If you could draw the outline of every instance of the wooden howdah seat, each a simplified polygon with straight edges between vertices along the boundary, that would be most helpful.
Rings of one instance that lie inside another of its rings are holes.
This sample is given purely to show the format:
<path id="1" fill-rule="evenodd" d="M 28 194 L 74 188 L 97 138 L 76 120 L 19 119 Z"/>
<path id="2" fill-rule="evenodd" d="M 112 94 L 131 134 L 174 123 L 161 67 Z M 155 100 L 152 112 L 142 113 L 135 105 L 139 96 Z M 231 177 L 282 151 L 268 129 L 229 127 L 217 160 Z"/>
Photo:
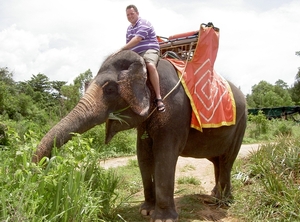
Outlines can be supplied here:
<path id="1" fill-rule="evenodd" d="M 199 34 L 199 30 L 195 31 L 192 31 L 184 33 L 173 35 L 168 38 L 160 36 L 157 36 L 158 41 L 160 46 L 160 54 L 162 58 L 170 58 L 190 61 L 192 58 L 194 54 L 195 48 L 196 50 Z M 205 24 L 203 23 L 200 25 L 203 25 L 207 27 L 213 27 L 216 31 L 220 30 L 218 28 L 214 27 L 212 23 Z"/>
<path id="2" fill-rule="evenodd" d="M 219 29 L 214 27 L 212 23 L 204 24 L 202 23 L 198 31 L 192 31 L 171 36 L 168 38 L 157 37 L 160 43 L 160 52 L 162 59 L 168 60 L 173 65 L 177 71 L 179 79 L 188 97 L 189 97 L 192 109 L 191 123 L 191 127 L 202 132 L 202 128 L 215 128 L 223 126 L 230 126 L 236 124 L 236 107 L 233 95 L 229 83 L 220 75 L 214 70 L 214 64 L 217 56 L 219 44 Z"/>

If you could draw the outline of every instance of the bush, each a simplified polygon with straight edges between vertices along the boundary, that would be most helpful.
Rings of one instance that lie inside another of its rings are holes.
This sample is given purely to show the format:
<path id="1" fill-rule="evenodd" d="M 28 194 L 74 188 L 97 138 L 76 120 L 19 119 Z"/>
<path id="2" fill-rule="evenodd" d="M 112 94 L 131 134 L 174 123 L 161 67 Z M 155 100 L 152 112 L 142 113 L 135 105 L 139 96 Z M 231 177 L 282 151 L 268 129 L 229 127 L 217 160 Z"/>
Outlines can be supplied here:
<path id="1" fill-rule="evenodd" d="M 245 135 L 243 139 L 243 143 L 256 143 L 264 141 L 264 142 L 269 141 L 275 140 L 277 136 L 300 136 L 300 132 L 299 125 L 297 122 L 291 120 L 277 119 L 273 119 L 269 120 L 264 117 L 265 116 L 260 114 L 256 116 L 250 115 L 249 116 L 249 121 L 248 121 L 246 130 Z"/>
<path id="2" fill-rule="evenodd" d="M 0 160 L 0 197 L 1 201 L 0 208 L 0 221 L 116 221 L 116 215 L 115 211 L 123 199 L 115 192 L 120 183 L 120 177 L 110 170 L 105 170 L 99 166 L 99 154 L 89 146 L 90 141 L 77 135 L 59 151 L 54 149 L 52 159 L 45 158 L 37 165 L 31 163 L 31 157 L 35 148 L 38 143 L 37 135 L 31 131 L 27 131 L 21 141 L 17 132 L 10 129 L 8 135 L 10 142 L 6 151 L 1 151 Z"/>
<path id="3" fill-rule="evenodd" d="M 8 145 L 8 138 L 6 133 L 7 129 L 6 125 L 0 122 L 0 146 L 3 146 Z"/>
<path id="4" fill-rule="evenodd" d="M 248 160 L 243 160 L 243 163 L 234 169 L 234 178 L 233 182 L 239 185 L 234 192 L 235 199 L 235 203 L 230 210 L 241 219 L 245 221 L 300 221 L 300 175 L 299 171 L 300 165 L 300 142 L 299 137 L 292 138 L 292 137 L 281 136 L 271 143 L 263 145 L 258 151 L 251 154 Z"/>
<path id="5" fill-rule="evenodd" d="M 104 124 L 95 127 L 83 134 L 83 138 L 87 138 L 91 139 L 91 147 L 99 151 L 102 159 L 121 156 L 135 155 L 136 149 L 136 130 L 134 129 L 124 131 L 120 132 L 114 136 L 112 140 L 107 144 L 105 144 L 105 125 Z"/>
<path id="6" fill-rule="evenodd" d="M 269 128 L 269 121 L 265 116 L 261 110 L 259 110 L 258 113 L 258 115 L 251 115 L 253 114 L 248 115 L 248 117 L 249 121 L 254 123 L 256 127 L 250 132 L 251 137 L 257 138 L 258 137 L 262 134 L 266 134 Z"/>
<path id="7" fill-rule="evenodd" d="M 278 123 L 273 125 L 277 125 L 274 131 L 274 136 L 281 136 L 279 135 L 288 136 L 292 136 L 293 128 L 293 126 L 291 122 L 290 121 L 285 121 L 283 120 L 279 121 L 275 121 Z"/>

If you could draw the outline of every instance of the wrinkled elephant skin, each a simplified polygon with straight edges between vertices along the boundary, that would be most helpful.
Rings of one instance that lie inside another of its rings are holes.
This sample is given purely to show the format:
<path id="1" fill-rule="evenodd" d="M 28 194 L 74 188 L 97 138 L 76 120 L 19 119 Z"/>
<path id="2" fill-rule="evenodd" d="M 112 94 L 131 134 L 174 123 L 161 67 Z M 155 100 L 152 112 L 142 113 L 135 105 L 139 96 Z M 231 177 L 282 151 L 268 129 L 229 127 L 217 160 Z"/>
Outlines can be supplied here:
<path id="1" fill-rule="evenodd" d="M 136 53 L 129 51 L 123 51 L 105 60 L 97 75 L 76 107 L 63 119 L 48 132 L 41 141 L 33 158 L 33 162 L 37 162 L 44 156 L 50 157 L 53 146 L 59 147 L 71 139 L 70 132 L 82 133 L 99 124 L 106 123 L 106 143 L 118 132 L 131 128 L 137 128 L 137 155 L 143 183 L 145 200 L 140 209 L 141 214 L 150 215 L 152 221 L 178 221 L 173 195 L 174 189 L 175 169 L 178 156 L 182 156 L 198 158 L 206 158 L 214 164 L 215 176 L 215 186 L 211 194 L 218 198 L 231 197 L 231 182 L 230 175 L 232 166 L 240 149 L 246 126 L 246 104 L 243 93 L 230 82 L 236 105 L 236 124 L 232 126 L 227 126 L 211 129 L 204 129 L 200 132 L 190 127 L 191 115 L 191 108 L 189 100 L 181 84 L 173 89 L 179 80 L 175 69 L 167 60 L 161 60 L 158 65 L 159 72 L 162 97 L 172 91 L 164 101 L 166 112 L 162 113 L 155 111 L 153 91 L 152 87 L 147 80 L 147 75 L 144 61 Z M 123 109 L 122 115 L 129 116 L 128 125 L 114 120 L 109 119 L 109 114 Z"/>

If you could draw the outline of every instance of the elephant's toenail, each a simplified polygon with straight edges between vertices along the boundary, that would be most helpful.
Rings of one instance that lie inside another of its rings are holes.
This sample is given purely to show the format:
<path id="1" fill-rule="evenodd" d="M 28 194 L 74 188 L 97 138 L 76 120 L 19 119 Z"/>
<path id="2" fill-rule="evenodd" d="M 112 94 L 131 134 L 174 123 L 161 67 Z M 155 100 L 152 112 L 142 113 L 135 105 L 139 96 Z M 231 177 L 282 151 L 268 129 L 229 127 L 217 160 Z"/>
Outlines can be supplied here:
<path id="1" fill-rule="evenodd" d="M 155 222 L 164 222 L 160 219 L 156 219 L 158 220 L 155 220 Z"/>
<path id="2" fill-rule="evenodd" d="M 144 216 L 147 216 L 148 214 L 147 210 L 144 209 L 139 212 Z"/>
<path id="3" fill-rule="evenodd" d="M 151 210 L 149 213 L 149 215 L 152 215 L 154 212 L 154 210 Z"/>

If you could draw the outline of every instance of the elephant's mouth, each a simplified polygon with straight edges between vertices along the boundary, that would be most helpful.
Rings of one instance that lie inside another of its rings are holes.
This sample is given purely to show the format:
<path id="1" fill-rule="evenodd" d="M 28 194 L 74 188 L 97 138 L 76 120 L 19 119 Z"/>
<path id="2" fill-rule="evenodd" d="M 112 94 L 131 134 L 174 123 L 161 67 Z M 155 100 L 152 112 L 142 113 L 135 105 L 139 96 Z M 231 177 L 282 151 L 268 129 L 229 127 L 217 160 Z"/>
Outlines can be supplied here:
<path id="1" fill-rule="evenodd" d="M 124 108 L 110 113 L 109 114 L 108 120 L 111 120 L 118 121 L 123 124 L 123 123 L 129 126 L 129 124 L 126 120 L 126 119 L 130 119 L 132 117 L 124 115 L 123 116 L 122 112 L 130 108 L 130 106 L 128 106 Z"/>

